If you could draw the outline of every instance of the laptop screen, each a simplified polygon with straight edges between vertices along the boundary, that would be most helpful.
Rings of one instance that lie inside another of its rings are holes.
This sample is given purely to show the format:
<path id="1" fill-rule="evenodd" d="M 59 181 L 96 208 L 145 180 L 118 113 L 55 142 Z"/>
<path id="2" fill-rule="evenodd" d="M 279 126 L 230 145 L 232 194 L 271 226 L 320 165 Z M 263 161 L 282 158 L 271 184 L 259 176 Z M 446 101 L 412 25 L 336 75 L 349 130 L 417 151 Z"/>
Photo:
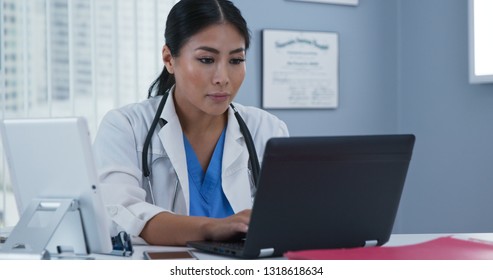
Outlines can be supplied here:
<path id="1" fill-rule="evenodd" d="M 274 138 L 268 141 L 264 155 L 258 187 L 253 207 L 249 228 L 244 246 L 241 250 L 221 248 L 193 243 L 189 244 L 200 249 L 248 258 L 255 258 L 261 256 L 280 256 L 286 251 L 331 248 L 345 248 L 384 244 L 389 240 L 398 208 L 415 140 L 414 135 L 376 135 L 368 136 L 308 137 Z"/>

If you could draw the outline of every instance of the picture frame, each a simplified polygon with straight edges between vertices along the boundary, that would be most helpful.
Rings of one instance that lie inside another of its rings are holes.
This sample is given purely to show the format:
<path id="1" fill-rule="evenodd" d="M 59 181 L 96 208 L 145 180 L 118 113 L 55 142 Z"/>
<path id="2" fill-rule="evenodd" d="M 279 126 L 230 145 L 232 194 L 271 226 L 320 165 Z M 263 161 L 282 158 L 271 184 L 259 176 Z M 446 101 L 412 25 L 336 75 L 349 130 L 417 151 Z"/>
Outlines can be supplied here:
<path id="1" fill-rule="evenodd" d="M 307 31 L 264 29 L 262 33 L 262 107 L 266 109 L 334 109 L 338 107 L 338 70 L 339 66 L 338 57 L 338 34 L 334 32 L 316 31 Z"/>
<path id="2" fill-rule="evenodd" d="M 288 1 L 306 2 L 320 3 L 331 4 L 347 5 L 356 6 L 359 4 L 359 0 L 290 0 Z"/>

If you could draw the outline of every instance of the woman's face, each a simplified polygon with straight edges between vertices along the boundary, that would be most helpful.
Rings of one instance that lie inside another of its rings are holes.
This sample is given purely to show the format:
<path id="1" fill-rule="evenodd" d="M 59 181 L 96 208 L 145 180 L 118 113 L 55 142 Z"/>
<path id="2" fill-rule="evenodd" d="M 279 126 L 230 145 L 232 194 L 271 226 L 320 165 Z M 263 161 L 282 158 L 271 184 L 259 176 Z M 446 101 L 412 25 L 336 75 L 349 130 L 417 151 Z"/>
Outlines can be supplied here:
<path id="1" fill-rule="evenodd" d="M 203 114 L 217 116 L 224 113 L 236 95 L 244 79 L 246 70 L 245 61 L 245 40 L 241 35 L 230 23 L 211 25 L 190 38 L 185 45 L 181 48 L 177 57 L 172 57 L 166 45 L 163 49 L 163 59 L 169 73 L 174 74 L 176 83 L 175 88 L 175 98 L 177 109 L 188 114 Z"/>

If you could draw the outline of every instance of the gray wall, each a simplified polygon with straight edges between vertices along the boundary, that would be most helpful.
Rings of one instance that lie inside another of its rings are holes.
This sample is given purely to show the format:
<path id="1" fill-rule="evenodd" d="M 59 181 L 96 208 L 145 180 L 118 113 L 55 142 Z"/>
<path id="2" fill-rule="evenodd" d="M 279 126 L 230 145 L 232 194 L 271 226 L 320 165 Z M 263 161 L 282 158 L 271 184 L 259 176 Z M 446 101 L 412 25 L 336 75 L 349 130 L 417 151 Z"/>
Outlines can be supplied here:
<path id="1" fill-rule="evenodd" d="M 236 101 L 249 105 L 260 106 L 261 94 L 261 30 L 265 28 L 328 31 L 339 33 L 340 60 L 339 71 L 340 86 L 339 107 L 333 110 L 270 110 L 287 122 L 292 135 L 324 135 L 402 133 L 415 133 L 417 138 L 414 154 L 394 231 L 402 233 L 435 232 L 472 232 L 493 231 L 493 124 L 493 84 L 483 85 L 469 85 L 467 79 L 467 0 L 360 0 L 358 7 L 294 2 L 283 0 L 233 0 L 246 17 L 253 34 L 253 42 L 247 58 L 247 78 Z"/>
<path id="2" fill-rule="evenodd" d="M 399 131 L 411 131 L 417 135 L 416 150 L 402 206 L 402 229 L 409 232 L 472 232 L 493 231 L 493 84 L 483 85 L 472 85 L 468 83 L 467 38 L 467 0 L 401 0 L 399 11 L 400 38 L 399 45 Z"/>
<path id="3" fill-rule="evenodd" d="M 279 29 L 310 30 L 337 32 L 339 36 L 340 61 L 339 82 L 339 107 L 334 110 L 276 110 L 270 111 L 286 121 L 292 135 L 322 135 L 396 132 L 397 120 L 396 45 L 396 1 L 373 1 L 378 4 L 362 3 L 358 8 L 345 6 L 295 2 L 282 0 L 236 0 L 235 2 L 247 20 L 253 35 L 253 43 L 247 57 L 247 78 L 236 101 L 260 107 L 261 101 L 261 30 L 266 28 Z"/>

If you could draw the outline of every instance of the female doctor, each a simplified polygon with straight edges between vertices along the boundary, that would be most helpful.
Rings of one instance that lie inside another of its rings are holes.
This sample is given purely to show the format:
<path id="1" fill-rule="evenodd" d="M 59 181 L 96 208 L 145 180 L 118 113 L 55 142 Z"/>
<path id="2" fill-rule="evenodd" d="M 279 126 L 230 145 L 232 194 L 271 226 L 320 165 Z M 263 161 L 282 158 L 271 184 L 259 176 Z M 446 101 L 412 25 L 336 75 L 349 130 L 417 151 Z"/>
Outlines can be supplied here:
<path id="1" fill-rule="evenodd" d="M 181 0 L 172 8 L 166 22 L 165 43 L 162 49 L 163 71 L 150 87 L 148 100 L 110 111 L 101 123 L 94 145 L 95 155 L 107 210 L 117 228 L 144 239 L 148 244 L 163 245 L 183 245 L 190 240 L 224 240 L 236 237 L 247 231 L 258 172 L 258 158 L 262 158 L 267 140 L 272 137 L 288 136 L 288 131 L 284 122 L 263 110 L 232 103 L 245 77 L 245 60 L 250 41 L 250 34 L 245 21 L 238 9 L 229 0 Z"/>

